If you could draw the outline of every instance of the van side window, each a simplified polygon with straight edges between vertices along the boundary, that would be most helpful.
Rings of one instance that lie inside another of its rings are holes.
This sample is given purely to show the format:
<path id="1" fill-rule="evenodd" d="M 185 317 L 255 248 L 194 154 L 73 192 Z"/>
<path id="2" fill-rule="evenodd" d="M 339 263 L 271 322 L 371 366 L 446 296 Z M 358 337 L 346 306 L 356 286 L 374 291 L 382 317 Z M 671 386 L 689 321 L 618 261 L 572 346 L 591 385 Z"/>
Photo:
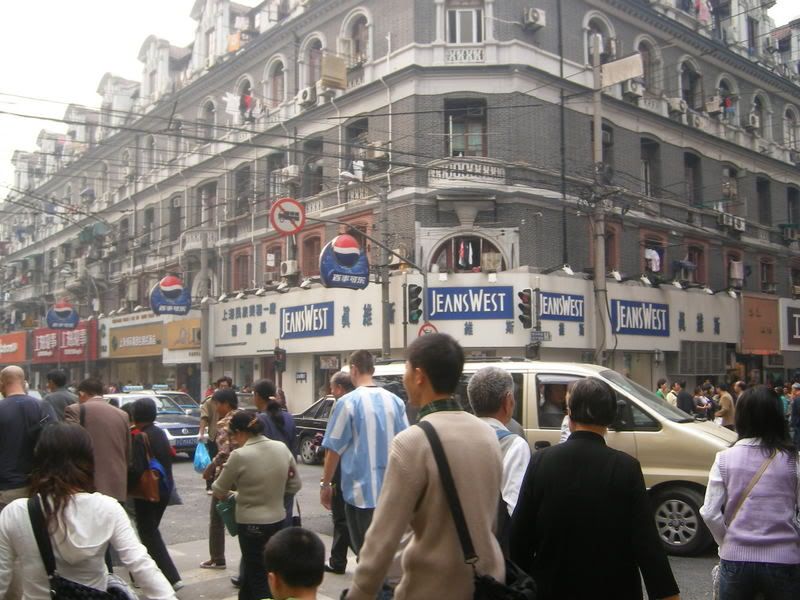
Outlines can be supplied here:
<path id="1" fill-rule="evenodd" d="M 570 384 L 582 378 L 570 375 L 541 374 L 537 376 L 537 397 L 536 401 L 538 421 L 538 427 L 542 429 L 559 429 L 566 413 L 566 402 L 567 390 Z"/>
<path id="2" fill-rule="evenodd" d="M 637 406 L 625 398 L 624 407 L 619 405 L 616 419 L 610 429 L 617 431 L 658 431 L 660 428 L 658 422 L 648 415 Z"/>

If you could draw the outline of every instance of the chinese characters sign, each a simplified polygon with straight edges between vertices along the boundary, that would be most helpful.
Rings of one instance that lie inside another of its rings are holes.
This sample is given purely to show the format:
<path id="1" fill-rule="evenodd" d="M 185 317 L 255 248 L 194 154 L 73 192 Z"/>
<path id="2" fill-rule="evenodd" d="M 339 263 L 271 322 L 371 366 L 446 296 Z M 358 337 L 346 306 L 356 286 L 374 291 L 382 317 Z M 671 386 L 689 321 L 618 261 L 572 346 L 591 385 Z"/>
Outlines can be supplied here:
<path id="1" fill-rule="evenodd" d="M 80 362 L 87 359 L 92 360 L 96 359 L 97 345 L 96 322 L 80 322 L 74 330 L 56 330 L 48 328 L 41 328 L 34 330 L 32 341 L 32 363 Z"/>

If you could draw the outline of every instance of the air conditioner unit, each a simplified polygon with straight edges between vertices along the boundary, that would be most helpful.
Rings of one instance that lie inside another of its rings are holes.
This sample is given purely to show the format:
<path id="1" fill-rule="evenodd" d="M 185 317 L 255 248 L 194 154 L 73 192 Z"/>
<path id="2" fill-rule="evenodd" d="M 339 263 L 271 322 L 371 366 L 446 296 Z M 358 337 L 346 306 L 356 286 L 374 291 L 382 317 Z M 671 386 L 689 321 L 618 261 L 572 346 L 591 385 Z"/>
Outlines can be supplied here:
<path id="1" fill-rule="evenodd" d="M 282 277 L 286 277 L 295 275 L 299 273 L 298 262 L 297 260 L 287 260 L 281 262 L 280 269 L 280 273 Z"/>
<path id="2" fill-rule="evenodd" d="M 730 213 L 724 213 L 724 212 L 718 215 L 718 223 L 720 226 L 731 227 L 733 226 L 734 218 Z"/>
<path id="3" fill-rule="evenodd" d="M 706 124 L 706 120 L 702 115 L 695 113 L 691 113 L 688 120 L 689 125 L 694 128 L 701 129 L 705 129 Z"/>
<path id="4" fill-rule="evenodd" d="M 723 100 L 721 96 L 720 95 L 709 97 L 705 104 L 705 110 L 708 115 L 714 116 L 722 113 L 722 106 Z"/>
<path id="5" fill-rule="evenodd" d="M 637 99 L 642 97 L 643 93 L 643 86 L 641 82 L 637 80 L 631 79 L 623 82 L 622 89 L 623 94 L 625 97 Z"/>
<path id="6" fill-rule="evenodd" d="M 290 165 L 281 169 L 281 174 L 284 183 L 293 183 L 300 179 L 300 169 L 299 165 Z"/>
<path id="7" fill-rule="evenodd" d="M 733 217 L 733 229 L 737 231 L 742 232 L 746 231 L 746 222 L 744 218 L 740 217 Z"/>
<path id="8" fill-rule="evenodd" d="M 316 104 L 316 86 L 310 86 L 300 90 L 296 97 L 296 101 L 299 105 L 303 107 L 307 107 L 312 106 Z"/>
<path id="9" fill-rule="evenodd" d="M 315 87 L 317 99 L 318 98 L 325 100 L 335 96 L 336 90 L 327 86 L 323 84 L 322 80 L 317 81 Z"/>
<path id="10" fill-rule="evenodd" d="M 536 30 L 546 26 L 546 13 L 544 10 L 536 8 L 526 8 L 523 17 L 523 24 L 526 28 Z"/>
<path id="11" fill-rule="evenodd" d="M 686 101 L 682 98 L 668 98 L 668 109 L 671 114 L 685 114 L 688 110 L 688 105 Z"/>
<path id="12" fill-rule="evenodd" d="M 747 116 L 745 127 L 748 131 L 752 131 L 760 129 L 761 125 L 761 120 L 759 115 L 754 112 L 750 112 Z"/>
<path id="13" fill-rule="evenodd" d="M 375 141 L 368 144 L 368 159 L 373 160 L 382 160 L 388 158 L 388 152 L 387 147 L 385 142 L 381 141 Z"/>

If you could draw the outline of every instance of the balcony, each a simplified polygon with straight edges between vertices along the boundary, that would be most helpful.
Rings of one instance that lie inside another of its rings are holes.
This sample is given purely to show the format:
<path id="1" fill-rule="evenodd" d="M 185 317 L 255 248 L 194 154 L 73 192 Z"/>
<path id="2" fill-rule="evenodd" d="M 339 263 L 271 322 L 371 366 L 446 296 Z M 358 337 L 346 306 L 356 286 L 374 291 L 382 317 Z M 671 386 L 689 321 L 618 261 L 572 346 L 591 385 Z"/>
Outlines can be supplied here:
<path id="1" fill-rule="evenodd" d="M 492 159 L 482 158 L 470 158 L 464 157 L 446 159 L 433 163 L 428 169 L 428 186 L 438 188 L 456 188 L 506 185 L 506 168 Z"/>
<path id="2" fill-rule="evenodd" d="M 203 238 L 207 239 L 207 248 L 212 249 L 216 246 L 217 240 L 217 233 L 216 229 L 210 228 L 199 228 L 190 230 L 181 234 L 179 247 L 182 252 L 200 251 L 202 248 Z"/>
<path id="3" fill-rule="evenodd" d="M 474 64 L 483 64 L 485 61 L 485 51 L 483 46 L 467 46 L 465 47 L 457 47 L 447 48 L 445 54 L 445 62 L 449 65 Z"/>
<path id="4" fill-rule="evenodd" d="M 44 293 L 44 288 L 43 284 L 29 284 L 12 290 L 11 301 L 16 302 L 22 302 L 39 301 Z"/>

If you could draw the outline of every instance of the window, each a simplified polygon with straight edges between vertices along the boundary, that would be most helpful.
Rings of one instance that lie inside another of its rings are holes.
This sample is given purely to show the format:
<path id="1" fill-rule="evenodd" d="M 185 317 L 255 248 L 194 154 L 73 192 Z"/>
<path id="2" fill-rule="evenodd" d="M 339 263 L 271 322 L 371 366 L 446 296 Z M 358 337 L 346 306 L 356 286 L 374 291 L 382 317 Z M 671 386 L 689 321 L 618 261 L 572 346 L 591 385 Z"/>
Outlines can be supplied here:
<path id="1" fill-rule="evenodd" d="M 738 170 L 733 167 L 723 167 L 722 171 L 721 192 L 721 200 L 716 207 L 719 212 L 728 212 L 732 214 L 738 214 L 739 210 L 738 193 Z"/>
<path id="2" fill-rule="evenodd" d="M 321 79 L 322 59 L 322 44 L 320 40 L 315 38 L 309 43 L 307 51 L 307 78 L 306 82 L 307 86 L 313 86 Z"/>
<path id="3" fill-rule="evenodd" d="M 154 236 L 155 232 L 155 207 L 148 207 L 144 212 L 142 236 L 141 239 L 141 245 L 146 247 L 155 242 Z"/>
<path id="4" fill-rule="evenodd" d="M 793 150 L 800 150 L 798 146 L 798 118 L 796 113 L 793 108 L 786 108 L 784 115 L 784 126 L 783 141 L 785 146 Z"/>
<path id="5" fill-rule="evenodd" d="M 238 290 L 244 290 L 250 288 L 251 276 L 251 258 L 250 254 L 240 254 L 234 257 L 233 282 L 233 289 Z"/>
<path id="6" fill-rule="evenodd" d="M 206 42 L 206 56 L 210 59 L 216 56 L 215 30 L 212 28 L 206 32 L 205 40 Z"/>
<path id="7" fill-rule="evenodd" d="M 109 191 L 109 174 L 108 165 L 105 163 L 101 163 L 100 167 L 99 178 L 99 190 L 98 188 L 99 195 L 102 195 Z"/>
<path id="8" fill-rule="evenodd" d="M 755 124 L 753 125 L 748 124 L 749 128 L 756 134 L 762 137 L 764 137 L 767 130 L 765 121 L 766 115 L 764 100 L 760 96 L 756 96 L 753 101 L 751 114 L 755 119 Z"/>
<path id="9" fill-rule="evenodd" d="M 659 58 L 653 45 L 648 41 L 641 41 L 638 46 L 637 49 L 641 56 L 643 67 L 643 74 L 642 79 L 646 90 L 654 93 L 660 90 L 660 85 L 661 77 L 660 72 L 661 66 Z"/>
<path id="10" fill-rule="evenodd" d="M 156 141 L 153 135 L 146 137 L 144 153 L 144 172 L 154 169 L 158 166 L 156 163 Z"/>
<path id="11" fill-rule="evenodd" d="M 721 79 L 719 85 L 718 91 L 720 98 L 721 104 L 720 108 L 723 121 L 732 124 L 736 124 L 736 117 L 738 110 L 738 97 L 735 93 L 732 85 L 725 79 Z"/>
<path id="12" fill-rule="evenodd" d="M 760 278 L 760 288 L 762 292 L 772 294 L 776 293 L 775 266 L 773 259 L 767 258 L 761 259 L 759 264 Z"/>
<path id="13" fill-rule="evenodd" d="M 726 264 L 727 286 L 731 288 L 740 289 L 744 286 L 744 265 L 742 260 L 742 256 L 739 252 L 733 251 L 729 251 L 726 255 L 725 260 Z"/>
<path id="14" fill-rule="evenodd" d="M 604 166 L 613 168 L 614 164 L 614 131 L 609 125 L 602 125 L 602 159 Z"/>
<path id="15" fill-rule="evenodd" d="M 348 125 L 345 130 L 346 146 L 345 150 L 346 156 L 345 160 L 348 170 L 358 177 L 363 175 L 365 148 L 369 140 L 368 135 L 368 119 L 360 119 Z"/>
<path id="16" fill-rule="evenodd" d="M 647 196 L 658 197 L 660 194 L 661 183 L 660 164 L 660 143 L 649 139 L 641 139 L 641 192 Z"/>
<path id="17" fill-rule="evenodd" d="M 771 188 L 770 181 L 765 178 L 757 178 L 756 183 L 756 190 L 758 209 L 758 220 L 761 225 L 771 226 L 772 222 L 771 197 Z"/>
<path id="18" fill-rule="evenodd" d="M 199 122 L 198 132 L 201 138 L 206 138 L 200 140 L 201 144 L 214 138 L 216 133 L 215 125 L 216 113 L 215 104 L 211 101 L 207 101 L 204 105 L 201 111 Z"/>
<path id="19" fill-rule="evenodd" d="M 252 191 L 251 176 L 251 167 L 248 165 L 237 170 L 234 175 L 235 209 L 235 215 L 238 216 L 249 214 L 250 210 L 250 203 Z"/>
<path id="20" fill-rule="evenodd" d="M 304 239 L 302 245 L 302 273 L 306 276 L 310 276 L 319 275 L 319 257 L 321 250 L 321 240 L 319 236 L 312 236 Z"/>
<path id="21" fill-rule="evenodd" d="M 681 96 L 686 102 L 691 109 L 697 110 L 702 107 L 703 99 L 701 80 L 701 76 L 692 63 L 687 61 L 681 64 L 680 76 L 681 88 Z"/>
<path id="22" fill-rule="evenodd" d="M 699 156 L 691 153 L 684 153 L 684 182 L 686 199 L 689 205 L 694 206 L 703 206 L 703 191 L 701 167 L 701 160 Z"/>
<path id="23" fill-rule="evenodd" d="M 699 244 L 689 244 L 686 255 L 683 261 L 681 261 L 681 267 L 680 280 L 691 283 L 702 284 L 706 283 L 706 266 L 705 249 L 703 245 Z"/>
<path id="24" fill-rule="evenodd" d="M 272 202 L 286 195 L 287 191 L 281 171 L 285 166 L 285 155 L 282 153 L 274 153 L 267 156 L 267 170 L 269 197 L 270 207 Z"/>
<path id="25" fill-rule="evenodd" d="M 796 188 L 791 187 L 787 189 L 787 202 L 788 222 L 795 230 L 800 229 L 800 191 Z"/>
<path id="26" fill-rule="evenodd" d="M 304 156 L 303 187 L 302 196 L 312 196 L 323 192 L 323 177 L 324 173 L 323 164 L 323 141 L 318 139 L 306 141 L 303 147 Z"/>
<path id="27" fill-rule="evenodd" d="M 173 121 L 171 128 L 171 144 L 172 158 L 174 159 L 184 152 L 185 141 L 184 134 L 184 124 L 182 118 L 176 118 Z"/>
<path id="28" fill-rule="evenodd" d="M 249 79 L 244 79 L 241 83 L 238 90 L 239 102 L 239 111 L 242 123 L 251 123 L 255 122 L 256 115 L 255 112 L 256 109 L 255 100 L 253 96 L 251 83 Z"/>
<path id="29" fill-rule="evenodd" d="M 280 267 L 282 259 L 282 248 L 280 244 L 276 244 L 266 248 L 264 264 L 265 265 L 264 278 L 265 281 L 277 281 L 281 279 L 280 271 Z"/>
<path id="30" fill-rule="evenodd" d="M 506 269 L 502 254 L 492 242 L 482 237 L 469 235 L 454 237 L 442 243 L 432 254 L 431 266 L 436 265 L 441 272 L 478 272 L 501 271 Z"/>
<path id="31" fill-rule="evenodd" d="M 664 267 L 665 251 L 665 242 L 663 238 L 655 235 L 646 235 L 641 242 L 643 249 L 642 255 L 643 265 L 643 270 L 647 273 L 661 273 Z"/>
<path id="32" fill-rule="evenodd" d="M 360 15 L 353 22 L 350 29 L 351 43 L 351 55 L 346 58 L 349 66 L 353 66 L 363 64 L 368 58 L 369 29 L 366 16 Z"/>
<path id="33" fill-rule="evenodd" d="M 126 150 L 122 153 L 121 164 L 125 182 L 128 183 L 133 182 L 135 175 L 134 165 L 131 161 L 130 151 Z"/>
<path id="34" fill-rule="evenodd" d="M 483 19 L 482 2 L 458 2 L 452 1 L 448 3 L 447 16 L 447 41 L 451 44 L 478 44 L 483 42 Z"/>
<path id="35" fill-rule="evenodd" d="M 601 65 L 614 60 L 617 54 L 617 42 L 605 21 L 598 17 L 594 17 L 588 23 L 585 32 L 585 40 L 586 64 L 593 64 L 594 41 L 595 35 L 599 36 L 600 52 L 600 60 Z"/>
<path id="36" fill-rule="evenodd" d="M 753 18 L 748 16 L 746 21 L 747 31 L 747 41 L 748 51 L 750 55 L 755 55 L 757 52 L 759 36 L 759 21 Z"/>
<path id="37" fill-rule="evenodd" d="M 176 196 L 170 199 L 169 216 L 169 240 L 173 242 L 178 240 L 184 228 L 182 220 L 183 218 L 183 197 L 179 196 Z"/>
<path id="38" fill-rule="evenodd" d="M 285 101 L 285 71 L 283 62 L 277 60 L 269 71 L 267 97 L 268 107 L 275 108 Z"/>
<path id="39" fill-rule="evenodd" d="M 201 227 L 213 227 L 215 222 L 215 217 L 217 210 L 217 182 L 211 182 L 200 187 L 198 192 L 201 206 Z"/>
<path id="40" fill-rule="evenodd" d="M 445 100 L 445 124 L 447 151 L 447 155 L 453 157 L 476 156 L 487 157 L 487 127 L 486 104 L 484 100 Z"/>
<path id="41" fill-rule="evenodd" d="M 537 409 L 538 425 L 540 429 L 559 429 L 567 410 L 566 403 L 567 392 L 570 385 L 582 378 L 577 376 L 540 374 L 536 376 L 537 390 Z"/>

